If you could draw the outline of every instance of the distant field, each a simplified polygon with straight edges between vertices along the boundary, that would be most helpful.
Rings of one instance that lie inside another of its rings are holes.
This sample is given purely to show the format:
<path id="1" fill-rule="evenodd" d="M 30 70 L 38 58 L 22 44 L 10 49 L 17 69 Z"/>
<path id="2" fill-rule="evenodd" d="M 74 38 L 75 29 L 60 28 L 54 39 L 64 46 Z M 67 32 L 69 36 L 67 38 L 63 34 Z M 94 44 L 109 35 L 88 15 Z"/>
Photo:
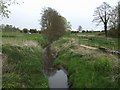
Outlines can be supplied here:
<path id="1" fill-rule="evenodd" d="M 46 45 L 47 41 L 45 41 L 41 35 L 42 34 L 30 34 L 26 33 L 14 32 L 3 32 L 2 35 L 2 44 L 9 44 L 13 45 L 11 44 L 16 45 L 20 45 L 21 46 L 26 45 L 30 46 L 30 44 L 40 44 L 38 45 L 42 46 Z"/>
<path id="2" fill-rule="evenodd" d="M 82 44 L 95 47 L 99 48 L 100 47 L 104 47 L 108 49 L 114 50 L 118 50 L 118 39 L 116 38 L 109 38 L 108 36 L 107 40 L 104 36 L 99 36 L 98 34 L 93 34 L 91 33 L 87 34 L 75 34 L 77 35 L 73 34 L 69 37 L 74 38 L 77 40 L 78 40 L 79 44 Z"/>

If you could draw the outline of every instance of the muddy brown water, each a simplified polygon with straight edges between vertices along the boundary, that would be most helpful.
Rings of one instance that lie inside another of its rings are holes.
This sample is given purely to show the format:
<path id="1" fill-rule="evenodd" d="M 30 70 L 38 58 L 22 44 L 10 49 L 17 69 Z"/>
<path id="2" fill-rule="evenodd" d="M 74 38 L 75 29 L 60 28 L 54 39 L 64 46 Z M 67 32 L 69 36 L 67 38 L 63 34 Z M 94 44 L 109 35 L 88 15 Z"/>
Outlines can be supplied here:
<path id="1" fill-rule="evenodd" d="M 58 69 L 54 67 L 53 68 L 53 63 L 55 59 L 55 55 L 54 50 L 53 52 L 50 48 L 50 46 L 46 47 L 43 51 L 43 58 L 44 68 L 44 72 L 48 77 L 49 88 L 51 89 L 56 88 L 64 88 L 66 90 L 68 89 L 68 84 L 67 71 L 62 67 Z"/>

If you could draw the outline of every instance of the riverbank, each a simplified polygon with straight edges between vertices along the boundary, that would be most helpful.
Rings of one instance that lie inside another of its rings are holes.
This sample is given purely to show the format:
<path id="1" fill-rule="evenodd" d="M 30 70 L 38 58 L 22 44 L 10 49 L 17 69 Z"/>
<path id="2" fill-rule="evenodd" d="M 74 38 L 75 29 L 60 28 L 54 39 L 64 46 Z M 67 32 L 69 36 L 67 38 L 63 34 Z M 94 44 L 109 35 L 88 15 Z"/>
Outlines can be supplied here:
<path id="1" fill-rule="evenodd" d="M 72 85 L 70 86 L 73 88 L 115 88 L 119 87 L 119 84 L 120 82 L 118 81 L 120 74 L 118 71 L 119 67 L 119 60 L 117 56 L 109 53 L 102 52 L 102 51 L 98 49 L 94 49 L 88 48 L 81 46 L 81 42 L 79 42 L 79 38 L 78 40 L 75 36 L 71 38 L 71 36 L 66 36 L 68 37 L 64 37 L 57 41 L 52 44 L 52 47 L 57 51 L 58 55 L 58 56 L 56 59 L 54 64 L 57 65 L 62 65 L 65 67 L 69 74 L 69 81 L 70 81 Z M 110 47 L 112 47 L 111 44 Z"/>
<path id="2" fill-rule="evenodd" d="M 20 33 L 16 34 L 15 32 L 11 33 L 12 32 L 7 32 L 7 37 L 2 36 L 2 88 L 48 88 L 48 80 L 46 76 L 44 75 L 43 70 L 42 54 L 42 50 L 41 45 L 43 45 L 45 41 L 43 39 L 40 34 L 33 34 L 29 35 L 29 34 Z M 13 36 L 15 37 L 10 37 Z"/>
<path id="3" fill-rule="evenodd" d="M 47 79 L 44 75 L 42 71 L 43 71 L 43 66 L 41 56 L 42 53 L 40 48 L 28 47 L 11 46 L 7 46 L 7 45 L 2 47 L 3 59 L 3 68 L 2 73 L 3 71 L 2 79 L 2 83 L 3 81 L 2 86 L 4 88 L 47 88 L 48 86 Z"/>

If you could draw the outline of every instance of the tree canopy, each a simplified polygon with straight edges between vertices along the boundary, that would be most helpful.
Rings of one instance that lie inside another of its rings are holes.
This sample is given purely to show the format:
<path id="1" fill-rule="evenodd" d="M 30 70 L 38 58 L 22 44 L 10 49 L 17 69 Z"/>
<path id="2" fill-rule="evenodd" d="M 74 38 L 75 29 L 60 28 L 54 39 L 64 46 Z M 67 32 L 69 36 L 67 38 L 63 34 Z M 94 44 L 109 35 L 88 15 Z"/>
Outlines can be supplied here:
<path id="1" fill-rule="evenodd" d="M 114 6 L 116 7 L 113 7 L 111 13 L 110 12 L 110 17 L 109 24 L 110 28 L 116 29 L 117 28 L 118 18 L 118 6 Z"/>
<path id="2" fill-rule="evenodd" d="M 48 7 L 49 8 L 43 8 L 43 11 L 41 19 L 41 27 L 42 25 L 41 29 L 43 36 L 48 40 L 49 44 L 58 39 L 59 39 L 59 37 L 63 36 L 65 34 L 66 30 L 66 23 L 65 18 L 60 15 L 57 11 L 53 9 Z"/>
<path id="3" fill-rule="evenodd" d="M 9 18 L 9 13 L 11 12 L 8 8 L 10 5 L 15 4 L 19 4 L 15 1 L 17 0 L 0 0 L 0 16 Z"/>
<path id="4" fill-rule="evenodd" d="M 118 3 L 118 25 L 117 23 L 118 27 L 118 29 L 117 27 L 118 31 L 118 36 L 120 39 L 120 0 Z M 119 47 L 120 49 L 120 46 Z"/>
<path id="5" fill-rule="evenodd" d="M 111 37 L 119 38 L 120 36 L 120 2 L 119 0 L 118 5 L 116 5 L 116 6 L 112 8 L 112 13 L 111 11 L 110 16 L 109 25 L 108 36 Z"/>

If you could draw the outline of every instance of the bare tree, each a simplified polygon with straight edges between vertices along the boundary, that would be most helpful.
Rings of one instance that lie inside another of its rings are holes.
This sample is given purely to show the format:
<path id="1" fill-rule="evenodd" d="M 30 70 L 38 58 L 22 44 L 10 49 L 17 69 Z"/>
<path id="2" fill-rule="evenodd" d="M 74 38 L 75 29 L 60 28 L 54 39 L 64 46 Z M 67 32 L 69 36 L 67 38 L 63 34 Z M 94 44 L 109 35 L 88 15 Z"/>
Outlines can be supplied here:
<path id="1" fill-rule="evenodd" d="M 109 24 L 110 28 L 116 29 L 117 27 L 117 25 L 118 21 L 117 23 L 118 17 L 118 7 L 114 7 L 116 8 L 113 8 L 111 13 L 110 16 Z"/>
<path id="2" fill-rule="evenodd" d="M 107 36 L 107 25 L 110 18 L 111 9 L 112 9 L 110 5 L 105 2 L 103 2 L 103 4 L 96 8 L 95 12 L 94 10 L 94 16 L 93 14 L 94 17 L 93 22 L 96 21 L 99 23 L 96 25 L 100 25 L 98 24 L 103 23 L 104 27 L 105 35 L 106 38 Z"/>

